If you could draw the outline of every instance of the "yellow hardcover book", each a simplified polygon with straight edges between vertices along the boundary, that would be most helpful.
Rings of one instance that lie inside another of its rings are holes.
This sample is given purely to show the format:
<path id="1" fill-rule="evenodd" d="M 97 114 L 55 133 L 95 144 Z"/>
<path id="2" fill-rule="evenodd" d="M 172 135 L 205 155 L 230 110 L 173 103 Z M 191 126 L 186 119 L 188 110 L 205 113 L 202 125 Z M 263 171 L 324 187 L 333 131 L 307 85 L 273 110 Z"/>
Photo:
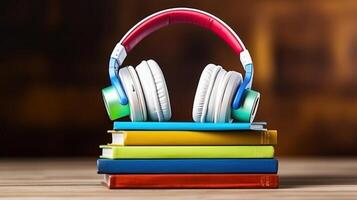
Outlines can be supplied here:
<path id="1" fill-rule="evenodd" d="M 267 131 L 107 131 L 112 134 L 112 145 L 139 146 L 161 146 L 159 145 L 168 146 L 173 145 L 171 146 L 189 145 L 193 146 L 197 145 L 206 146 L 238 145 L 256 145 L 277 145 L 277 130 L 269 130 Z"/>

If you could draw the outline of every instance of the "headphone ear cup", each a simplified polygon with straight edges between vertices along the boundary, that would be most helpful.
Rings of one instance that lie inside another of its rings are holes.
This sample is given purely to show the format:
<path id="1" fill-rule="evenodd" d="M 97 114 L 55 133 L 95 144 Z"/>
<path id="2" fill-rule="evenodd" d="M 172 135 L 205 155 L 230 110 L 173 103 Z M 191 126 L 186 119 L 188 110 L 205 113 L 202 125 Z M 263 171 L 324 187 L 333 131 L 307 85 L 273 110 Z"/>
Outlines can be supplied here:
<path id="1" fill-rule="evenodd" d="M 212 90 L 215 83 L 216 77 L 218 73 L 222 68 L 223 67 L 212 64 L 208 64 L 204 69 L 200 77 L 195 96 L 193 106 L 192 116 L 194 121 L 197 122 L 205 122 L 206 120 L 206 116 L 209 102 Z"/>
<path id="2" fill-rule="evenodd" d="M 121 68 L 118 73 L 124 89 L 129 101 L 130 113 L 130 119 L 133 121 L 146 121 L 147 119 L 147 114 L 144 96 L 143 93 L 140 82 L 136 73 L 133 67 L 132 66 L 128 66 L 128 67 Z"/>
<path id="3" fill-rule="evenodd" d="M 149 60 L 147 61 L 142 61 L 136 68 L 141 84 L 143 87 L 143 92 L 145 96 L 145 99 L 150 120 L 157 121 L 168 121 L 171 117 L 171 110 L 169 96 L 166 84 L 165 79 L 161 70 L 157 63 L 153 60 Z"/>
<path id="4" fill-rule="evenodd" d="M 159 100 L 160 106 L 163 116 L 163 120 L 166 121 L 170 120 L 172 115 L 170 101 L 168 89 L 166 83 L 163 72 L 159 66 L 156 61 L 155 61 L 151 59 L 147 61 L 149 67 L 150 67 L 152 75 L 153 75 L 157 91 L 157 95 Z"/>
<path id="5" fill-rule="evenodd" d="M 208 105 L 206 117 L 206 122 L 214 122 L 214 116 L 216 105 L 216 101 L 219 91 L 218 92 L 220 84 L 223 80 L 225 76 L 227 73 L 227 71 L 222 68 L 218 73 L 211 93 Z"/>
<path id="6" fill-rule="evenodd" d="M 233 71 L 228 71 L 230 72 L 226 73 L 223 79 L 219 84 L 220 84 L 218 87 L 218 91 L 215 104 L 214 121 L 216 123 L 231 122 L 233 121 L 231 115 L 231 106 L 233 99 L 238 87 L 240 84 L 242 80 L 242 76 L 240 73 Z"/>

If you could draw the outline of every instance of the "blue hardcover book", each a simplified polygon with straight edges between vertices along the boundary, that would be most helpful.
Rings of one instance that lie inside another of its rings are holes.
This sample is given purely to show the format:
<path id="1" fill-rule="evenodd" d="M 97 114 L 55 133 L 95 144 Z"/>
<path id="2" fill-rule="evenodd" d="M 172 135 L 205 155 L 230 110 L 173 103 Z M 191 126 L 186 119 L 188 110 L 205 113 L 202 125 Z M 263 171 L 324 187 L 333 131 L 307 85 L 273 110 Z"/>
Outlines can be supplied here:
<path id="1" fill-rule="evenodd" d="M 277 173 L 278 167 L 278 160 L 274 159 L 142 159 L 120 160 L 102 159 L 98 159 L 97 164 L 98 173 L 101 174 L 179 174 L 184 173 L 188 174 L 195 173 L 209 173 L 213 174 L 226 173 Z"/>
<path id="2" fill-rule="evenodd" d="M 182 130 L 195 131 L 218 131 L 239 130 L 266 130 L 265 125 L 266 127 L 266 122 L 242 123 L 206 123 L 184 122 L 129 122 L 115 121 L 113 127 L 114 130 L 173 130 L 178 131 Z"/>

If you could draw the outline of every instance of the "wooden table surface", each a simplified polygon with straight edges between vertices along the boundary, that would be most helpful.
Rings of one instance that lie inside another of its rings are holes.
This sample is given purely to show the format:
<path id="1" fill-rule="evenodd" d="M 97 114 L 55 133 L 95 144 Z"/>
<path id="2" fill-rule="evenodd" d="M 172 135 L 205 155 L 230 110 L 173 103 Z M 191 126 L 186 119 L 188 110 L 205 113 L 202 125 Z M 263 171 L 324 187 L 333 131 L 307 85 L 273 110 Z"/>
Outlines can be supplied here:
<path id="1" fill-rule="evenodd" d="M 0 160 L 0 198 L 7 199 L 51 199 L 119 199 L 145 199 L 147 200 L 160 198 L 165 199 L 205 199 L 209 200 L 214 199 L 275 199 L 279 198 L 290 199 L 357 199 L 357 158 L 353 159 L 280 159 L 279 173 L 280 177 L 280 189 L 218 189 L 158 190 L 109 190 L 100 183 L 102 178 L 101 176 L 96 174 L 96 158 L 91 159 L 66 159 L 46 160 L 32 159 Z"/>

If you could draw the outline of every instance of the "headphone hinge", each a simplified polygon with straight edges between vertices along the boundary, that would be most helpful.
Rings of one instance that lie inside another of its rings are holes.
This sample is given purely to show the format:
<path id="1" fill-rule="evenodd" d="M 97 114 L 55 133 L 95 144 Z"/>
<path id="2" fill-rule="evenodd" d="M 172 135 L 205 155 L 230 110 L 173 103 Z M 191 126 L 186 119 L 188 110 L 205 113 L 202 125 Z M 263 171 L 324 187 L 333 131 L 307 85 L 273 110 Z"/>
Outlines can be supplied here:
<path id="1" fill-rule="evenodd" d="M 252 59 L 250 55 L 248 50 L 246 49 L 244 50 L 240 53 L 240 60 L 245 70 L 247 70 L 246 67 L 247 65 L 252 64 Z"/>
<path id="2" fill-rule="evenodd" d="M 126 59 L 127 54 L 124 46 L 119 43 L 117 43 L 110 57 L 116 59 L 120 67 L 124 61 L 125 57 Z"/>

